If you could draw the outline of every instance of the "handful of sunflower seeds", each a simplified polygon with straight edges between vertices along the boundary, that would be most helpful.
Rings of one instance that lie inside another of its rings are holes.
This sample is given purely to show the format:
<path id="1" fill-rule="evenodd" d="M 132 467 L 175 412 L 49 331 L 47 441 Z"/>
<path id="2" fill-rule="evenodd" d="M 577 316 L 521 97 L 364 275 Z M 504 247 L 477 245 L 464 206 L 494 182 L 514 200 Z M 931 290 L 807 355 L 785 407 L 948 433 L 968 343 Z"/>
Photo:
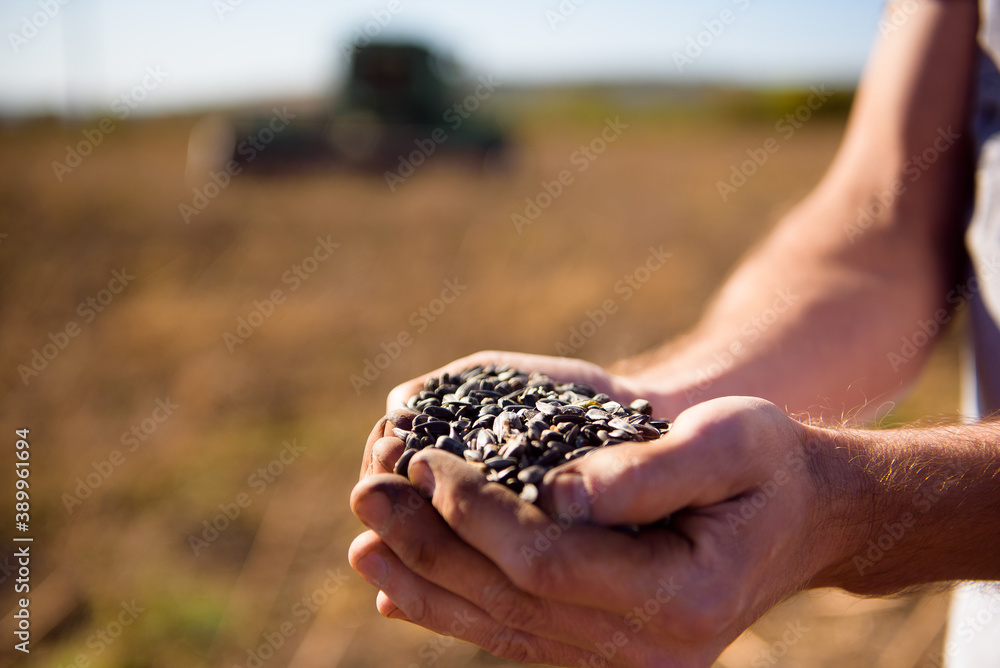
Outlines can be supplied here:
<path id="1" fill-rule="evenodd" d="M 480 468 L 491 481 L 506 485 L 527 502 L 534 503 L 538 500 L 538 487 L 548 470 L 600 448 L 628 441 L 647 441 L 659 438 L 670 430 L 669 421 L 652 419 L 652 405 L 640 398 L 626 407 L 588 385 L 577 383 L 557 383 L 541 372 L 530 373 L 492 364 L 427 379 L 423 390 L 409 399 L 407 406 L 417 413 L 410 430 L 395 429 L 393 433 L 405 443 L 405 450 L 395 466 L 395 472 L 405 476 L 411 459 L 416 452 L 427 447 L 443 450 L 465 459 Z"/>

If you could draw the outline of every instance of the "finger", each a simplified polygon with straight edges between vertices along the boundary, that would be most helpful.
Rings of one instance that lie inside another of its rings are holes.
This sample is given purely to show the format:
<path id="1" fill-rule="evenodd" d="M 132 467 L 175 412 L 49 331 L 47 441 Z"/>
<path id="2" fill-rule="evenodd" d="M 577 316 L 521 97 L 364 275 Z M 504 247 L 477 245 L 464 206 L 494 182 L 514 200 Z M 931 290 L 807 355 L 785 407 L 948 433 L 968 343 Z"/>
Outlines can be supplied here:
<path id="1" fill-rule="evenodd" d="M 391 435 L 393 429 L 397 428 L 407 430 L 411 428 L 413 419 L 418 414 L 413 411 L 408 409 L 394 409 L 387 412 L 386 419 L 385 436 Z"/>
<path id="2" fill-rule="evenodd" d="M 545 478 L 539 504 L 553 514 L 566 513 L 571 506 L 585 509 L 575 515 L 581 520 L 604 525 L 634 524 L 643 525 L 657 522 L 682 509 L 707 506 L 724 501 L 754 488 L 767 476 L 775 473 L 776 465 L 758 442 L 773 432 L 774 421 L 769 414 L 773 405 L 763 401 L 741 398 L 723 398 L 704 403 L 681 414 L 667 435 L 655 441 L 640 443 L 626 443 L 599 450 L 550 471 Z"/>
<path id="3" fill-rule="evenodd" d="M 359 479 L 363 479 L 372 474 L 372 468 L 373 446 L 376 441 L 384 436 L 384 429 L 386 421 L 386 417 L 381 417 L 373 428 L 367 439 L 362 461 Z"/>
<path id="4" fill-rule="evenodd" d="M 421 577 L 408 568 L 397 555 L 371 531 L 354 540 L 349 556 L 352 566 L 369 582 L 380 589 L 376 607 L 384 616 L 413 623 L 443 635 L 456 637 L 484 648 L 493 655 L 512 661 L 563 666 L 589 665 L 604 666 L 608 665 L 592 651 L 540 636 L 528 631 L 505 626 L 473 603 Z"/>
<path id="5" fill-rule="evenodd" d="M 373 529 L 406 566 L 423 578 L 471 602 L 504 627 L 527 631 L 570 644 L 588 646 L 589 639 L 580 637 L 580 627 L 609 635 L 627 630 L 626 624 L 621 617 L 592 608 L 562 604 L 532 596 L 518 589 L 495 564 L 460 539 L 412 485 L 395 476 L 370 479 L 358 485 L 352 497 L 352 506 L 360 519 Z"/>
<path id="6" fill-rule="evenodd" d="M 667 530 L 649 531 L 639 539 L 609 528 L 574 524 L 572 514 L 553 520 L 540 509 L 519 499 L 517 495 L 501 485 L 489 483 L 470 465 L 448 453 L 424 450 L 410 461 L 409 476 L 423 493 L 431 496 L 434 507 L 458 536 L 497 565 L 518 588 L 540 597 L 585 606 L 597 607 L 621 616 L 630 612 L 637 603 L 649 598 L 651 588 L 659 587 L 659 580 L 686 576 L 692 565 L 691 547 L 684 538 Z"/>
<path id="7" fill-rule="evenodd" d="M 394 438 L 393 430 L 397 428 L 409 430 L 416 413 L 408 410 L 393 410 L 379 420 L 368 437 L 362 463 L 360 479 L 379 473 L 391 473 L 395 462 L 402 453 L 402 448 L 391 442 L 383 443 L 376 448 L 380 441 L 386 438 Z"/>
<path id="8" fill-rule="evenodd" d="M 403 453 L 405 449 L 405 445 L 402 440 L 394 436 L 391 436 L 377 440 L 372 449 L 372 475 L 376 475 L 389 473 L 390 474 L 394 472 L 395 463 Z"/>
<path id="9" fill-rule="evenodd" d="M 388 618 L 401 620 L 413 623 L 406 616 L 388 597 L 381 589 L 376 596 L 376 607 L 380 614 Z"/>

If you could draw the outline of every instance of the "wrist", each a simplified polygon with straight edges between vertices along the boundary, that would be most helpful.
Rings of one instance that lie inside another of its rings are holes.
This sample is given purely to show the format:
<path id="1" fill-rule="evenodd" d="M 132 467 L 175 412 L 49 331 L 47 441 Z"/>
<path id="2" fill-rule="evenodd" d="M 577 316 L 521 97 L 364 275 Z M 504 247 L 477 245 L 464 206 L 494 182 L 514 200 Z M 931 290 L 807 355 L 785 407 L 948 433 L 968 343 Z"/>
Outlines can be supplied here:
<path id="1" fill-rule="evenodd" d="M 977 425 L 889 430 L 846 430 L 810 429 L 818 441 L 814 449 L 822 453 L 820 467 L 831 490 L 819 503 L 823 510 L 824 542 L 829 548 L 811 586 L 837 586 L 864 595 L 884 595 L 927 583 L 966 579 L 993 580 L 1000 578 L 1000 565 L 994 556 L 1000 547 L 1000 448 L 1000 430 L 996 425 Z"/>
<path id="2" fill-rule="evenodd" d="M 858 572 L 855 557 L 863 553 L 872 533 L 872 526 L 878 524 L 878 518 L 892 514 L 892 500 L 878 492 L 879 482 L 873 475 L 874 467 L 869 464 L 880 447 L 876 432 L 857 430 L 823 428 L 805 425 L 803 452 L 807 470 L 816 489 L 814 526 L 819 535 L 810 537 L 814 542 L 816 552 L 813 563 L 814 574 L 809 583 L 810 588 L 839 587 L 852 591 L 860 591 L 862 574 Z"/>

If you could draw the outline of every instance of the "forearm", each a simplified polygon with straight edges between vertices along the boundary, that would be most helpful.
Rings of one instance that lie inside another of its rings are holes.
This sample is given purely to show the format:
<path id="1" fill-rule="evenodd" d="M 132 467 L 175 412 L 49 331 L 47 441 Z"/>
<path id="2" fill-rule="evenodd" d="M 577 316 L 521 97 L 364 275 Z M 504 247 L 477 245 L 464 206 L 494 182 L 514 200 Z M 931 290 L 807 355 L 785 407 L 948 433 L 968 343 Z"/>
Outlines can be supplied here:
<path id="1" fill-rule="evenodd" d="M 661 350 L 621 365 L 619 370 L 658 392 L 661 409 L 674 414 L 694 403 L 719 396 L 749 394 L 766 398 L 793 412 L 808 411 L 839 417 L 868 401 L 884 400 L 908 385 L 931 348 L 925 346 L 901 363 L 891 354 L 926 321 L 942 320 L 948 292 L 957 282 L 955 250 L 960 239 L 967 179 L 966 122 L 976 23 L 974 2 L 923 2 L 902 28 L 880 44 L 862 83 L 841 151 L 819 187 L 781 222 L 774 233 L 734 272 L 693 332 Z M 933 165 L 913 160 L 929 151 L 935 155 Z M 929 90 L 942 91 L 929 100 Z"/>
<path id="2" fill-rule="evenodd" d="M 793 413 L 804 412 L 838 419 L 867 404 L 876 405 L 896 396 L 914 380 L 931 348 L 928 344 L 900 355 L 901 339 L 912 337 L 926 321 L 942 329 L 949 318 L 947 294 L 957 281 L 946 242 L 907 234 L 903 228 L 888 231 L 872 230 L 849 251 L 835 235 L 853 222 L 851 203 L 818 194 L 795 210 L 769 239 L 736 270 L 692 332 L 624 370 L 642 384 L 652 386 L 672 414 L 704 400 L 728 395 L 750 395 L 765 398 Z M 826 230 L 835 230 L 829 238 L 822 238 Z"/>
<path id="3" fill-rule="evenodd" d="M 814 579 L 813 586 L 838 586 L 862 594 L 887 594 L 925 583 L 958 580 L 1000 580 L 1000 423 L 985 423 L 973 425 L 882 431 L 812 429 L 815 469 L 829 487 L 822 502 L 828 514 L 821 526 L 836 558 L 831 567 Z"/>

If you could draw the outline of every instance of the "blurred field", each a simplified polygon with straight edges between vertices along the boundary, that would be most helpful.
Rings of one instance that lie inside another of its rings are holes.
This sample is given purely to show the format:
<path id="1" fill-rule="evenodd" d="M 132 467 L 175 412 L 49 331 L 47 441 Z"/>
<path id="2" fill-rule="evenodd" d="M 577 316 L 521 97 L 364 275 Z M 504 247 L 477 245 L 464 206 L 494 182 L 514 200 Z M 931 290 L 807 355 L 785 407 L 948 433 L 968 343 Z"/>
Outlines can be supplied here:
<path id="1" fill-rule="evenodd" d="M 819 178 L 841 135 L 843 117 L 818 118 L 801 129 L 725 204 L 714 185 L 774 132 L 781 105 L 743 117 L 677 115 L 609 104 L 572 106 L 560 98 L 516 126 L 521 149 L 512 173 L 485 176 L 432 159 L 392 195 L 381 177 L 334 173 L 265 179 L 237 178 L 186 225 L 177 208 L 194 196 L 183 178 L 188 134 L 195 118 L 162 119 L 121 125 L 59 184 L 50 165 L 84 129 L 42 122 L 0 129 L 0 308 L 3 314 L 1 412 L 9 445 L 15 428 L 32 429 L 33 651 L 25 662 L 10 651 L 12 619 L 3 620 L 1 662 L 28 666 L 185 667 L 247 665 L 248 654 L 284 628 L 285 637 L 264 666 L 485 666 L 499 663 L 474 649 L 377 616 L 373 591 L 347 566 L 346 547 L 362 527 L 347 506 L 367 431 L 383 411 L 384 395 L 396 383 L 476 349 L 499 348 L 552 354 L 605 298 L 618 298 L 620 309 L 576 354 L 604 364 L 667 340 L 694 322 L 700 308 L 742 253 Z M 858 601 L 837 592 L 815 592 L 781 605 L 723 657 L 722 666 L 922 666 L 939 647 L 946 597 L 934 596 L 887 601 Z M 574 150 L 598 136 L 609 114 L 630 126 L 535 222 L 518 234 L 510 219 L 569 163 Z M 926 379 L 893 419 L 954 412 L 958 408 L 954 336 L 935 356 Z M 631 299 L 623 300 L 613 287 L 660 245 L 673 256 Z M 17 369 L 73 321 L 81 330 L 26 387 Z M 279 288 L 287 298 L 231 353 L 223 337 Z M 402 331 L 415 341 L 365 388 L 351 384 Z M 283 277 L 315 252 L 319 237 L 340 246 L 294 289 Z M 96 296 L 122 268 L 136 278 L 99 313 L 77 306 Z M 431 319 L 410 316 L 439 297 L 448 280 L 467 286 L 455 303 Z M 65 496 L 108 465 L 93 493 L 67 510 Z M 12 490 L 13 446 L 3 445 L 0 489 Z M 224 510 L 239 514 L 213 541 L 204 526 Z M 13 609 L 12 580 L 6 576 L 0 595 L 5 611 Z M 132 603 L 143 611 L 123 629 L 116 620 Z M 178 406 L 161 423 L 154 420 L 158 400 Z M 3 536 L 14 535 L 11 512 L 2 511 Z M 280 461 L 285 441 L 305 449 Z M 788 624 L 802 630 L 786 647 Z"/>

